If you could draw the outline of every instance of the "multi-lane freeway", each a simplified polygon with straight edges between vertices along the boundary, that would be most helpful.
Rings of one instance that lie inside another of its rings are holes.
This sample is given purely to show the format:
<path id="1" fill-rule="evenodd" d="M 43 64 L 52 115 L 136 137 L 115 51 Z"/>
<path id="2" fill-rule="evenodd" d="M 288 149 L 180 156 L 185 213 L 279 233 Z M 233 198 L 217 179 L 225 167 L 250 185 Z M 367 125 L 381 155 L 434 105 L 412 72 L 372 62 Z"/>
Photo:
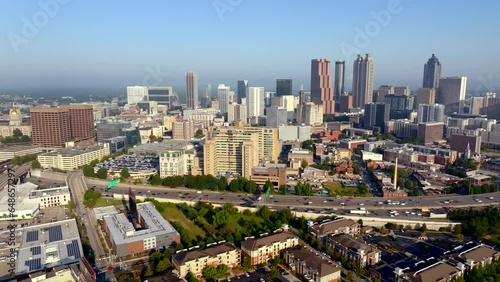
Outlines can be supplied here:
<path id="1" fill-rule="evenodd" d="M 31 167 L 31 162 L 19 166 L 13 167 L 12 170 L 14 171 L 15 177 L 16 179 L 29 171 Z M 8 183 L 8 175 L 7 170 L 0 175 L 0 191 L 6 187 Z"/>
<path id="2" fill-rule="evenodd" d="M 104 195 L 115 193 L 128 193 L 128 187 L 134 189 L 136 194 L 140 196 L 178 200 L 200 199 L 212 203 L 232 203 L 243 206 L 249 206 L 263 204 L 276 208 L 287 208 L 318 209 L 333 208 L 350 210 L 362 207 L 368 210 L 385 210 L 389 209 L 398 210 L 406 210 L 428 208 L 441 208 L 446 207 L 463 208 L 476 206 L 481 207 L 499 204 L 500 196 L 500 192 L 476 195 L 460 195 L 454 194 L 434 196 L 411 197 L 405 198 L 357 197 L 329 197 L 313 196 L 273 195 L 261 202 L 256 199 L 260 196 L 247 194 L 205 190 L 199 191 L 186 188 L 171 188 L 155 186 L 119 184 L 109 191 L 105 188 L 107 182 L 95 179 L 85 179 L 89 186 L 102 191 Z M 399 204 L 388 205 L 388 199 L 392 202 L 399 202 Z"/>

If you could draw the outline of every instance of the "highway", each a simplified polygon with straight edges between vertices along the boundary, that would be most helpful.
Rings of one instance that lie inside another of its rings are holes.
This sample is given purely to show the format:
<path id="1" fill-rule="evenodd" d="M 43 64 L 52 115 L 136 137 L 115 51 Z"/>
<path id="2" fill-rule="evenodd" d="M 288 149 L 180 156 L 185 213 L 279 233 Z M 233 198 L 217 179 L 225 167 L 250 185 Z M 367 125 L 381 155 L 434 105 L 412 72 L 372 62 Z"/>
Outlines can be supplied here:
<path id="1" fill-rule="evenodd" d="M 176 200 L 186 200 L 203 198 L 202 200 L 213 203 L 232 203 L 236 205 L 248 206 L 264 204 L 270 207 L 277 208 L 324 209 L 330 209 L 334 208 L 338 209 L 351 210 L 362 207 L 368 210 L 406 210 L 427 208 L 432 209 L 447 207 L 461 208 L 490 206 L 499 204 L 500 196 L 500 192 L 474 195 L 460 195 L 454 194 L 434 196 L 428 196 L 401 198 L 361 197 L 333 197 L 311 196 L 279 195 L 272 195 L 264 201 L 257 201 L 258 196 L 248 194 L 203 190 L 198 193 L 195 189 L 181 188 L 171 188 L 159 186 L 138 185 L 126 184 L 119 184 L 109 191 L 105 187 L 109 181 L 85 178 L 88 185 L 103 192 L 104 196 L 114 193 L 120 194 L 124 192 L 128 194 L 128 188 L 132 187 L 135 191 L 137 195 L 142 196 L 158 198 L 164 198 Z M 398 201 L 400 205 L 387 205 L 388 199 L 392 202 Z"/>
<path id="2" fill-rule="evenodd" d="M 31 166 L 31 161 L 20 166 L 13 167 L 14 173 L 16 178 L 26 173 L 30 170 Z M 5 172 L 0 175 L 0 191 L 4 189 L 7 186 L 8 182 L 8 174 L 6 170 Z"/>
<path id="3" fill-rule="evenodd" d="M 91 217 L 92 211 L 87 209 L 83 204 L 84 198 L 84 194 L 87 188 L 82 172 L 78 171 L 79 172 L 73 172 L 68 174 L 67 180 L 69 188 L 71 192 L 71 196 L 76 205 L 77 216 L 81 217 L 81 220 L 86 228 L 90 244 L 94 252 L 95 258 L 96 268 L 100 269 L 108 266 L 106 258 L 107 254 L 105 253 L 97 234 L 97 230 L 95 230 L 97 223 L 94 216 Z"/>

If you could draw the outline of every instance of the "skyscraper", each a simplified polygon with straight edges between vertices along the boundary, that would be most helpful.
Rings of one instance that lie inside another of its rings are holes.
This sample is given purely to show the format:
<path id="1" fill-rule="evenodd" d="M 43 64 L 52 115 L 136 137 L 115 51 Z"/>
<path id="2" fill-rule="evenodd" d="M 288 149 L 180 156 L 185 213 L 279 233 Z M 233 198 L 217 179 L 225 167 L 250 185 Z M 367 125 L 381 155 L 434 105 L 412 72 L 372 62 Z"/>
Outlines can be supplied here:
<path id="1" fill-rule="evenodd" d="M 156 87 L 148 87 L 148 101 L 155 101 L 160 105 L 166 105 L 169 109 L 170 107 L 171 109 L 174 98 L 173 88 L 168 86 L 158 86 Z"/>
<path id="2" fill-rule="evenodd" d="M 94 117 L 93 105 L 67 105 L 60 108 L 67 109 L 69 112 L 70 129 L 71 137 L 71 141 L 77 141 L 92 140 L 95 138 Z"/>
<path id="3" fill-rule="evenodd" d="M 436 89 L 432 88 L 419 88 L 421 89 L 417 90 L 416 97 L 416 104 L 433 104 L 435 103 L 436 95 Z"/>
<path id="4" fill-rule="evenodd" d="M 130 104 L 135 104 L 142 101 L 146 101 L 147 100 L 148 92 L 148 87 L 144 86 L 128 86 L 127 89 L 127 103 Z"/>
<path id="5" fill-rule="evenodd" d="M 68 109 L 60 108 L 32 108 L 30 112 L 32 131 L 32 145 L 51 146 L 64 146 L 66 142 L 71 141 L 71 134 L 69 113 Z"/>
<path id="6" fill-rule="evenodd" d="M 390 105 L 385 103 L 368 103 L 363 107 L 365 108 L 364 117 L 364 127 L 370 129 L 376 127 L 381 128 L 379 129 L 384 129 L 385 122 L 389 120 L 390 112 Z"/>
<path id="7" fill-rule="evenodd" d="M 423 86 L 423 88 L 438 88 L 440 84 L 439 79 L 440 81 L 441 73 L 441 64 L 435 54 L 432 54 L 431 58 L 429 58 L 428 62 L 424 65 Z"/>
<path id="8" fill-rule="evenodd" d="M 247 102 L 248 108 L 248 117 L 255 117 L 262 116 L 264 115 L 265 103 L 265 96 L 264 87 L 249 87 L 248 90 Z"/>
<path id="9" fill-rule="evenodd" d="M 218 97 L 219 109 L 221 113 L 226 113 L 228 108 L 230 91 L 230 87 L 225 85 L 226 84 L 219 84 L 218 87 Z"/>
<path id="10" fill-rule="evenodd" d="M 359 53 L 353 65 L 353 84 L 352 91 L 354 99 L 354 106 L 359 108 L 363 108 L 365 104 L 373 102 L 373 93 L 374 71 L 374 63 L 372 58 L 370 54 L 366 54 L 365 59 Z"/>
<path id="11" fill-rule="evenodd" d="M 282 125 L 287 125 L 287 109 L 285 108 L 275 106 L 271 106 L 266 109 L 266 126 L 269 127 L 276 127 L 276 128 Z"/>
<path id="12" fill-rule="evenodd" d="M 345 61 L 341 60 L 335 62 L 335 74 L 334 89 L 335 101 L 339 101 L 340 95 L 344 93 L 344 87 L 345 67 Z"/>
<path id="13" fill-rule="evenodd" d="M 292 79 L 277 79 L 276 82 L 276 96 L 290 95 L 294 94 L 292 92 Z"/>
<path id="14" fill-rule="evenodd" d="M 444 105 L 447 114 L 453 112 L 462 110 L 461 109 L 462 104 L 466 94 L 467 77 L 448 77 L 446 78 L 441 78 L 439 82 L 439 87 L 436 102 Z"/>
<path id="15" fill-rule="evenodd" d="M 238 101 L 241 101 L 242 98 L 246 98 L 246 95 L 248 87 L 248 80 L 239 80 L 237 83 L 237 89 Z"/>
<path id="16" fill-rule="evenodd" d="M 445 109 L 444 105 L 438 104 L 419 104 L 418 107 L 417 123 L 438 122 L 444 122 L 444 109 Z"/>
<path id="17" fill-rule="evenodd" d="M 202 108 L 210 108 L 211 96 L 211 84 L 207 84 L 205 87 L 204 95 L 205 96 L 201 97 L 200 102 Z"/>
<path id="18" fill-rule="evenodd" d="M 323 106 L 323 110 L 325 114 L 330 114 L 334 113 L 335 109 L 335 105 L 334 101 L 333 92 L 331 70 L 331 65 L 329 60 L 323 59 L 313 59 L 311 62 L 311 101 L 316 104 Z"/>
<path id="19" fill-rule="evenodd" d="M 192 72 L 187 72 L 186 75 L 186 92 L 187 108 L 190 109 L 194 109 L 198 108 L 198 78 L 196 73 Z"/>

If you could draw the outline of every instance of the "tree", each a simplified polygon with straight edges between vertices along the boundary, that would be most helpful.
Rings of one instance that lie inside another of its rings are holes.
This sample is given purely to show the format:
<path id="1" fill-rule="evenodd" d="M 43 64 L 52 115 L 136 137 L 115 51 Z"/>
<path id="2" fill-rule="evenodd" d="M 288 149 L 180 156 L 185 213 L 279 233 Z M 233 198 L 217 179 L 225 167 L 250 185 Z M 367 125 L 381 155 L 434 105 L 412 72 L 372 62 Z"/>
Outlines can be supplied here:
<path id="1" fill-rule="evenodd" d="M 384 226 L 381 226 L 379 231 L 381 234 L 385 234 L 386 232 L 386 230 Z"/>
<path id="2" fill-rule="evenodd" d="M 199 130 L 196 130 L 194 137 L 196 138 L 200 138 L 204 136 L 203 134 L 203 130 L 201 129 L 197 129 Z"/>
<path id="3" fill-rule="evenodd" d="M 268 188 L 269 190 L 270 191 L 274 191 L 274 184 L 269 180 L 267 180 L 264 185 L 263 187 L 263 191 L 267 193 Z"/>
<path id="4" fill-rule="evenodd" d="M 125 178 L 126 179 L 130 177 L 129 169 L 126 167 L 122 169 L 120 173 L 121 177 Z"/>
<path id="5" fill-rule="evenodd" d="M 361 226 L 363 226 L 363 220 L 361 218 L 358 220 L 358 224 Z"/>
<path id="6" fill-rule="evenodd" d="M 229 213 L 225 210 L 219 210 L 213 217 L 213 221 L 215 225 L 219 227 L 223 226 L 228 222 L 230 217 Z"/>
<path id="7" fill-rule="evenodd" d="M 165 257 L 157 263 L 159 264 L 156 267 L 156 272 L 160 273 L 161 272 L 165 271 L 166 269 L 170 267 L 170 263 L 169 259 Z"/>
<path id="8" fill-rule="evenodd" d="M 150 184 L 153 185 L 161 185 L 162 181 L 162 180 L 159 175 L 160 174 L 156 174 L 152 176 L 150 180 Z"/>
<path id="9" fill-rule="evenodd" d="M 308 166 L 308 162 L 304 159 L 302 159 L 301 164 L 301 168 L 303 168 L 303 169 Z"/>
<path id="10" fill-rule="evenodd" d="M 101 179 L 106 179 L 108 177 L 108 173 L 107 169 L 103 168 L 101 168 L 97 171 L 96 176 Z"/>
<path id="11" fill-rule="evenodd" d="M 189 272 L 186 276 L 186 280 L 189 282 L 198 282 L 198 281 L 195 276 L 192 272 Z"/>
<path id="12" fill-rule="evenodd" d="M 274 257 L 272 262 L 273 266 L 277 266 L 281 263 L 281 259 L 279 255 L 278 255 Z"/>
<path id="13" fill-rule="evenodd" d="M 71 201 L 68 201 L 68 204 L 67 204 L 70 211 L 74 210 L 76 206 L 75 202 Z"/>
<path id="14" fill-rule="evenodd" d="M 19 137 L 23 136 L 23 134 L 21 130 L 17 128 L 16 127 L 13 131 L 13 136 L 15 137 Z"/>
<path id="15" fill-rule="evenodd" d="M 422 232 L 426 232 L 428 230 L 426 224 L 427 223 L 423 223 L 423 224 L 420 229 Z"/>
<path id="16" fill-rule="evenodd" d="M 96 176 L 95 171 L 93 167 L 89 165 L 85 165 L 83 169 L 83 173 L 85 177 L 94 177 Z"/>
<path id="17" fill-rule="evenodd" d="M 217 274 L 216 268 L 211 265 L 210 265 L 206 267 L 202 270 L 202 274 L 203 276 L 206 280 L 214 280 L 216 278 Z"/>
<path id="18" fill-rule="evenodd" d="M 242 267 L 245 269 L 247 269 L 251 267 L 251 262 L 249 258 L 248 257 L 244 257 L 242 263 Z"/>
<path id="19" fill-rule="evenodd" d="M 41 169 L 42 167 L 39 161 L 38 160 L 34 160 L 31 165 L 31 168 L 34 169 Z"/>
<path id="20" fill-rule="evenodd" d="M 460 234 L 459 234 L 456 236 L 458 241 L 463 241 L 464 237 L 464 235 Z"/>
<path id="21" fill-rule="evenodd" d="M 101 192 L 97 191 L 90 190 L 86 190 L 84 196 L 84 200 L 83 204 L 88 207 L 93 208 L 95 205 L 98 199 L 101 198 Z"/>
<path id="22" fill-rule="evenodd" d="M 304 149 L 306 149 L 314 153 L 315 152 L 314 143 L 312 140 L 305 140 L 304 142 L 303 140 L 302 147 Z"/>
<path id="23" fill-rule="evenodd" d="M 145 277 L 150 277 L 154 275 L 154 271 L 151 265 L 146 269 L 146 270 L 144 274 Z"/>
<path id="24" fill-rule="evenodd" d="M 29 136 L 25 135 L 24 135 L 20 137 L 20 142 L 27 143 L 25 142 L 30 142 L 31 140 L 31 138 Z"/>
<path id="25" fill-rule="evenodd" d="M 271 270 L 268 275 L 269 275 L 269 278 L 273 279 L 273 280 L 277 278 L 280 274 L 280 273 L 276 267 L 274 266 Z"/>

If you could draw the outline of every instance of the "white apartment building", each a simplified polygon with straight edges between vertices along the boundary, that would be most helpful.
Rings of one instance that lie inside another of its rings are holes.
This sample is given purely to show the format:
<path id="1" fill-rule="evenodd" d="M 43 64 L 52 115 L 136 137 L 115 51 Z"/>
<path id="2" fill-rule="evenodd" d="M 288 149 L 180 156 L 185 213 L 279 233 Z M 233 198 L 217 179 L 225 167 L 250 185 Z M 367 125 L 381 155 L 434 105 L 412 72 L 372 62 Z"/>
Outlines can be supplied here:
<path id="1" fill-rule="evenodd" d="M 219 84 L 218 87 L 217 92 L 218 90 L 218 95 L 219 109 L 221 113 L 226 113 L 228 108 L 230 92 L 230 87 L 225 85 L 226 84 Z"/>
<path id="2" fill-rule="evenodd" d="M 256 117 L 264 115 L 265 103 L 265 94 L 264 87 L 249 87 L 247 93 L 247 100 L 246 100 L 248 107 L 248 112 L 247 116 L 250 117 Z"/>
<path id="3" fill-rule="evenodd" d="M 196 153 L 193 145 L 188 142 L 182 141 L 173 143 L 171 139 L 170 143 L 174 144 L 169 148 L 162 150 L 159 155 L 160 177 L 164 178 L 165 177 L 181 175 L 180 176 L 186 175 L 193 172 L 194 164 L 194 160 Z"/>
<path id="4" fill-rule="evenodd" d="M 146 101 L 147 101 L 148 93 L 148 87 L 144 86 L 128 86 L 127 89 L 127 103 L 130 104 L 135 104 L 139 102 Z"/>

